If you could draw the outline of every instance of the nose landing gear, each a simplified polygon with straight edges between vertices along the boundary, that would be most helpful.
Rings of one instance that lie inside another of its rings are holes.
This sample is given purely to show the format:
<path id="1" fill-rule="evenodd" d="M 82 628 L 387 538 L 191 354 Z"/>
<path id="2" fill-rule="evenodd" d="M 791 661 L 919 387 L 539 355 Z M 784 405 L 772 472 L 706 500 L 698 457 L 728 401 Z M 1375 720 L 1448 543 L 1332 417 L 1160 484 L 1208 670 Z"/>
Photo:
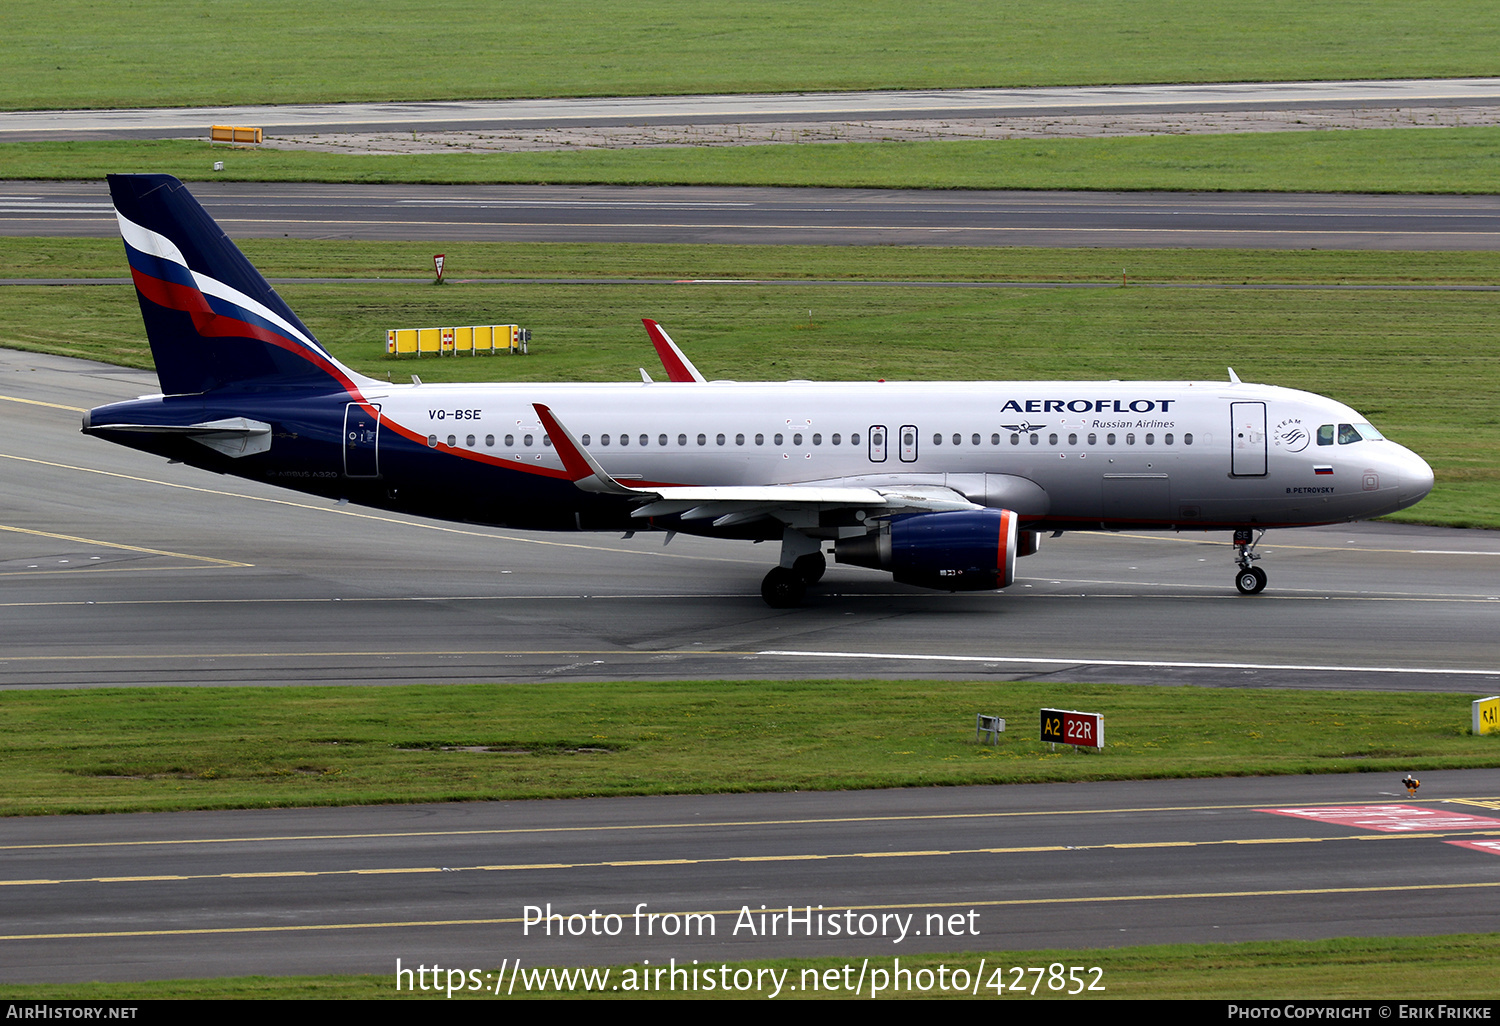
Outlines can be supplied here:
<path id="1" fill-rule="evenodd" d="M 1265 571 L 1252 564 L 1262 556 L 1254 550 L 1266 532 L 1262 529 L 1258 535 L 1250 529 L 1235 530 L 1233 541 L 1236 551 L 1235 561 L 1239 568 L 1236 574 L 1235 583 L 1239 592 L 1247 595 L 1260 593 L 1266 586 L 1268 577 Z"/>

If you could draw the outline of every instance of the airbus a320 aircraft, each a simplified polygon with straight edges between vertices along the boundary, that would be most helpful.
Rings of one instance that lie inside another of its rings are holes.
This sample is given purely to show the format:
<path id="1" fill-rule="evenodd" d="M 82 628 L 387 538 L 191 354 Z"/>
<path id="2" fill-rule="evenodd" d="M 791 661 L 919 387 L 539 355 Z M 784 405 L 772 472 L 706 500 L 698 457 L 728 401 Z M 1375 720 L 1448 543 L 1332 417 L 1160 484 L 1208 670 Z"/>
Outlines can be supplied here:
<path id="1" fill-rule="evenodd" d="M 1004 588 L 1013 582 L 1017 557 L 1036 553 L 1041 534 L 1081 528 L 1233 531 L 1238 589 L 1252 595 L 1267 584 L 1254 549 L 1265 529 L 1354 521 L 1409 507 L 1429 493 L 1434 475 L 1421 457 L 1381 436 L 1358 412 L 1334 400 L 1292 389 L 1230 381 L 746 383 L 707 382 L 656 323 L 645 322 L 671 380 L 613 384 L 389 384 L 360 375 L 334 360 L 178 181 L 164 175 L 116 175 L 109 183 L 163 393 L 93 409 L 82 422 L 87 433 L 199 467 L 388 510 L 497 526 L 563 530 L 656 530 L 781 543 L 780 561 L 764 578 L 762 596 L 775 608 L 797 605 L 826 569 L 825 550 L 839 562 L 888 571 L 897 582 L 950 591 Z"/>

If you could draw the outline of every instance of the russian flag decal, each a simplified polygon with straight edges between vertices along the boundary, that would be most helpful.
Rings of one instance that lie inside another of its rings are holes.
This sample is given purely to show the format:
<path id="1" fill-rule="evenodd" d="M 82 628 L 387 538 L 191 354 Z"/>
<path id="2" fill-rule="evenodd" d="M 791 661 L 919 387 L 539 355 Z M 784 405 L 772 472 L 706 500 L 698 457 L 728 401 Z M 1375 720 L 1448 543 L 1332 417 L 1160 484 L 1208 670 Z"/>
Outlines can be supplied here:
<path id="1" fill-rule="evenodd" d="M 1318 465 L 1314 467 L 1314 475 L 1333 475 L 1335 469 L 1330 465 Z"/>

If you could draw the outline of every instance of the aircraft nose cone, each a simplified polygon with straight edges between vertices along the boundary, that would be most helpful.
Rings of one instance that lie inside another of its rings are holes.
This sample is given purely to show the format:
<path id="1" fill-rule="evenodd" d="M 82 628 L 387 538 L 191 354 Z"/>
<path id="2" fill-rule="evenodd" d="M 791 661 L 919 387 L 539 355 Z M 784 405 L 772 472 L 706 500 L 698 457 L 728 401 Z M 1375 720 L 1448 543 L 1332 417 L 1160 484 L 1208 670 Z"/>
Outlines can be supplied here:
<path id="1" fill-rule="evenodd" d="M 1430 493 L 1434 485 L 1434 474 L 1427 462 L 1410 450 L 1402 449 L 1402 457 L 1399 462 L 1400 499 L 1404 507 L 1416 504 Z"/>

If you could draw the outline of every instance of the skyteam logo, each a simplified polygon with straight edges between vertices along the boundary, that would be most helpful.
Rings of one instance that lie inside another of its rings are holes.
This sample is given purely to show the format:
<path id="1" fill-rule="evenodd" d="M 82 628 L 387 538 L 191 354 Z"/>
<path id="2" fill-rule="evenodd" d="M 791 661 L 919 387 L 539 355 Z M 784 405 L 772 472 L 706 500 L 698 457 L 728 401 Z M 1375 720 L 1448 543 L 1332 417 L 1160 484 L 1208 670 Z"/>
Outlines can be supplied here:
<path id="1" fill-rule="evenodd" d="M 1276 425 L 1272 433 L 1273 439 L 1277 446 L 1289 452 L 1301 452 L 1307 447 L 1311 440 L 1311 433 L 1303 426 L 1300 418 L 1288 418 Z"/>

